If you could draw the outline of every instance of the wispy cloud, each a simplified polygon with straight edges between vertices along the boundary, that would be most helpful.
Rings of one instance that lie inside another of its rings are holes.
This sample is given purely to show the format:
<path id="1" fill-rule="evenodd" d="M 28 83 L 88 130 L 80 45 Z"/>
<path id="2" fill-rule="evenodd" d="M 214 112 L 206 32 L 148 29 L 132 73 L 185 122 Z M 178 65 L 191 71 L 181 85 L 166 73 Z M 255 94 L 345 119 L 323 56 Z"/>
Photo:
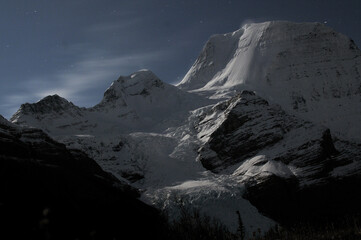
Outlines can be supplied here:
<path id="1" fill-rule="evenodd" d="M 166 48 L 154 50 L 155 48 L 143 47 L 136 45 L 129 47 L 129 43 L 139 40 L 139 36 L 137 32 L 133 31 L 144 19 L 129 13 L 117 22 L 105 22 L 92 25 L 87 28 L 83 29 L 83 36 L 93 40 L 91 41 L 67 42 L 62 45 L 56 53 L 56 57 L 66 62 L 57 70 L 27 76 L 23 81 L 7 93 L 0 96 L 0 104 L 1 114 L 8 118 L 17 110 L 22 103 L 29 102 L 35 102 L 48 95 L 57 94 L 71 101 L 76 105 L 88 107 L 97 104 L 100 100 L 105 89 L 115 80 L 121 75 L 126 75 L 143 68 L 151 68 L 150 66 L 154 64 L 160 65 L 172 57 L 173 52 Z M 112 32 L 120 34 L 123 38 L 114 38 L 109 37 Z M 120 49 L 119 44 L 123 44 Z M 102 41 L 103 45 L 99 44 Z"/>

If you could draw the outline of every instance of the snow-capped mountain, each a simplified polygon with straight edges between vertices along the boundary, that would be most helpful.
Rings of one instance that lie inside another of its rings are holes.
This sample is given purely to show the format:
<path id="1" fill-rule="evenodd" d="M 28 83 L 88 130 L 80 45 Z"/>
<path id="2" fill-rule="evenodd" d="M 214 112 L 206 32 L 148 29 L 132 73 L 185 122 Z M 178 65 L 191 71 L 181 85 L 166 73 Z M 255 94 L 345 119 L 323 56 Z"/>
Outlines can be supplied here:
<path id="1" fill-rule="evenodd" d="M 276 21 L 246 25 L 234 32 L 212 36 L 206 44 L 198 58 L 182 81 L 178 84 L 179 88 L 209 95 L 216 98 L 233 95 L 235 90 L 249 90 L 256 91 L 257 95 L 282 106 L 285 110 L 311 121 L 316 121 L 330 128 L 335 133 L 358 139 L 360 139 L 361 131 L 361 52 L 352 40 L 345 36 L 320 23 L 296 23 Z"/>
<path id="2" fill-rule="evenodd" d="M 113 82 L 109 88 L 105 91 L 104 96 L 100 103 L 93 107 L 89 108 L 80 108 L 67 101 L 67 100 L 56 95 L 46 97 L 35 104 L 23 104 L 18 111 L 11 119 L 12 122 L 25 125 L 40 127 L 53 136 L 58 135 L 79 134 L 98 135 L 115 134 L 137 131 L 161 131 L 178 124 L 185 120 L 186 112 L 204 105 L 212 103 L 212 101 L 191 93 L 180 90 L 174 86 L 163 82 L 153 73 L 148 70 L 141 70 L 128 76 L 122 76 L 117 80 Z"/>
<path id="3" fill-rule="evenodd" d="M 176 87 L 165 83 L 148 70 L 142 70 L 116 80 L 105 92 L 101 102 L 90 108 L 81 108 L 56 95 L 47 97 L 34 104 L 23 104 L 11 119 L 13 123 L 41 128 L 51 136 L 71 149 L 80 149 L 96 160 L 103 169 L 141 191 L 143 201 L 168 211 L 175 218 L 179 204 L 197 207 L 208 215 L 219 219 L 235 232 L 238 226 L 236 211 L 240 212 L 248 235 L 260 228 L 266 230 L 277 221 L 284 223 L 303 219 L 310 220 L 316 214 L 325 214 L 329 206 L 338 206 L 339 216 L 348 211 L 361 211 L 357 203 L 361 199 L 356 192 L 360 185 L 361 153 L 359 149 L 361 129 L 361 106 L 360 51 L 350 39 L 321 24 L 312 23 L 267 22 L 247 25 L 235 32 L 211 37 L 198 58 L 183 80 Z M 337 189 L 339 195 L 333 193 L 332 189 Z M 338 196 L 347 196 L 344 200 Z"/>

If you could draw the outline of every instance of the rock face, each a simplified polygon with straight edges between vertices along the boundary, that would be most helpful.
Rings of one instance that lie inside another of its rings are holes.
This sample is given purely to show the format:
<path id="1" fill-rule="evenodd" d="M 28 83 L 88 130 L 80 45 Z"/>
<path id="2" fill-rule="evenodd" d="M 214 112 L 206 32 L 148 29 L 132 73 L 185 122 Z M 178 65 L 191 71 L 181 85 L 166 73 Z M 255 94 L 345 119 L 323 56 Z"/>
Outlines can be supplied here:
<path id="1" fill-rule="evenodd" d="M 279 106 L 269 103 L 252 92 L 244 91 L 235 97 L 212 107 L 198 118 L 200 122 L 195 126 L 203 143 L 198 152 L 198 158 L 205 168 L 220 174 L 231 174 L 236 180 L 245 184 L 247 191 L 245 195 L 261 212 L 284 224 L 291 224 L 301 221 L 313 222 L 329 220 L 340 217 L 346 213 L 360 212 L 361 209 L 357 201 L 361 200 L 357 190 L 360 185 L 361 154 L 357 145 L 338 140 L 334 143 L 329 129 L 300 119 L 283 111 Z M 332 205 L 337 209 L 330 211 Z M 346 195 L 349 200 L 342 200 Z M 352 169 L 352 173 L 347 171 Z"/>
<path id="2" fill-rule="evenodd" d="M 172 86 L 163 82 L 147 69 L 119 78 L 107 89 L 101 102 L 92 108 L 80 108 L 57 96 L 51 96 L 33 104 L 24 104 L 11 119 L 13 123 L 41 128 L 58 141 L 70 148 L 78 148 L 85 152 L 106 171 L 111 173 L 119 180 L 141 190 L 143 200 L 176 215 L 177 203 L 198 207 L 206 214 L 221 220 L 234 232 L 238 228 L 236 211 L 241 213 L 246 230 L 250 234 L 258 228 L 265 230 L 275 223 L 270 219 L 286 224 L 291 224 L 301 220 L 306 222 L 327 220 L 341 217 L 349 213 L 361 213 L 359 192 L 361 171 L 361 111 L 360 51 L 350 39 L 321 24 L 312 23 L 267 22 L 247 25 L 232 33 L 212 36 L 195 63 L 178 86 Z"/>
<path id="3" fill-rule="evenodd" d="M 68 239 L 80 237 L 88 237 L 93 234 L 102 239 L 118 238 L 131 235 L 138 239 L 151 235 L 162 238 L 161 231 L 163 222 L 156 210 L 144 204 L 137 199 L 139 193 L 133 188 L 121 182 L 111 175 L 103 171 L 95 161 L 91 159 L 84 153 L 78 150 L 69 150 L 64 145 L 53 140 L 41 130 L 32 128 L 22 128 L 8 122 L 0 115 L 0 187 L 1 191 L 0 198 L 0 222 L 2 229 L 0 236 L 6 238 L 55 239 Z M 138 228 L 142 228 L 142 234 Z"/>
<path id="4" fill-rule="evenodd" d="M 278 105 L 271 105 L 265 100 L 257 96 L 253 92 L 245 91 L 227 102 L 228 107 L 224 110 L 225 120 L 209 136 L 208 140 L 199 152 L 199 159 L 206 168 L 215 172 L 219 172 L 228 167 L 240 163 L 258 165 L 257 174 L 261 174 L 263 167 L 265 172 L 282 168 L 283 174 L 292 173 L 291 169 L 286 169 L 285 165 L 291 165 L 298 170 L 299 175 L 302 171 L 303 167 L 311 168 L 314 164 L 318 168 L 323 165 L 318 171 L 326 171 L 327 166 L 332 168 L 332 164 L 329 159 L 338 152 L 334 148 L 329 130 L 299 119 L 286 113 Z M 241 166 L 237 174 L 250 176 L 246 172 L 250 170 L 250 166 L 244 167 Z M 254 156 L 264 156 L 255 161 L 244 161 Z M 204 124 L 213 125 L 212 122 L 205 122 L 201 121 L 200 125 Z M 303 171 L 311 178 L 311 172 Z M 278 166 L 272 166 L 277 162 Z"/>

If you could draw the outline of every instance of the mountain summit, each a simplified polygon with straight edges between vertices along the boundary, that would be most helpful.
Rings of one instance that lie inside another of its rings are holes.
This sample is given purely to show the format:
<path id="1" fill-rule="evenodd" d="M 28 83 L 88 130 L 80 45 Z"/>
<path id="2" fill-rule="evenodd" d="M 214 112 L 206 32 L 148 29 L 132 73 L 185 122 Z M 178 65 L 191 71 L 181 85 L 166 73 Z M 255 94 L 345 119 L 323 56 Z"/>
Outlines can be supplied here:
<path id="1" fill-rule="evenodd" d="M 154 88 L 159 88 L 164 89 L 165 86 L 161 80 L 152 72 L 148 70 L 141 70 L 134 73 L 129 76 L 125 77 L 126 76 L 119 76 L 118 80 L 114 81 L 104 94 L 104 98 L 100 104 L 102 105 L 119 100 L 120 105 L 127 106 L 126 99 L 125 101 L 126 96 L 135 96 L 140 95 L 144 97 L 150 95 L 150 91 L 154 90 Z"/>
<path id="2" fill-rule="evenodd" d="M 296 23 L 280 21 L 246 24 L 240 29 L 232 33 L 213 35 L 207 42 L 198 58 L 184 78 L 177 86 L 182 89 L 191 90 L 199 89 L 208 90 L 230 89 L 237 86 L 245 88 L 264 89 L 280 82 L 284 84 L 290 81 L 295 84 L 300 85 L 305 84 L 309 85 L 313 78 L 318 78 L 321 83 L 327 81 L 330 85 L 340 83 L 336 78 L 345 76 L 338 76 L 346 71 L 350 75 L 347 83 L 360 78 L 359 68 L 361 55 L 360 51 L 352 40 L 345 36 L 320 23 Z M 346 67 L 352 61 L 357 62 Z M 303 75 L 297 70 L 304 70 Z"/>
<path id="3" fill-rule="evenodd" d="M 261 96 L 270 101 L 281 105 L 284 109 L 305 119 L 323 124 L 330 128 L 335 132 L 360 139 L 361 129 L 361 52 L 352 40 L 346 36 L 336 32 L 329 27 L 319 23 L 297 23 L 276 21 L 263 23 L 247 24 L 235 32 L 212 36 L 206 44 L 198 58 L 184 78 L 177 86 L 182 89 L 207 94 L 213 98 L 220 98 L 234 95 L 234 91 L 243 89 L 255 91 Z"/>

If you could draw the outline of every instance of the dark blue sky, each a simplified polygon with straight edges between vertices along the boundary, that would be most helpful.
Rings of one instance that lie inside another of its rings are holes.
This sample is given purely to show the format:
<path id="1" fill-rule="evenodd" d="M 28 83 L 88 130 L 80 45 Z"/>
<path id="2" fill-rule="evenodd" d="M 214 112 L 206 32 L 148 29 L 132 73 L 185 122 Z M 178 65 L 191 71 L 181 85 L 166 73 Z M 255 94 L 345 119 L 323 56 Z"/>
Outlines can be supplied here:
<path id="1" fill-rule="evenodd" d="M 334 29 L 351 37 L 360 47 L 361 43 L 361 0 L 355 0 L 245 0 L 241 1 L 191 0 L 186 1 L 168 0 L 131 0 L 127 1 L 117 0 L 0 0 L 0 114 L 8 118 L 18 109 L 21 103 L 37 101 L 47 95 L 56 93 L 68 99 L 77 105 L 89 107 L 98 103 L 107 87 L 120 75 L 126 75 L 143 68 L 150 69 L 165 82 L 174 83 L 180 81 L 195 60 L 210 35 L 217 33 L 224 33 L 237 30 L 243 23 L 251 21 L 286 20 L 300 22 L 325 22 Z"/>

